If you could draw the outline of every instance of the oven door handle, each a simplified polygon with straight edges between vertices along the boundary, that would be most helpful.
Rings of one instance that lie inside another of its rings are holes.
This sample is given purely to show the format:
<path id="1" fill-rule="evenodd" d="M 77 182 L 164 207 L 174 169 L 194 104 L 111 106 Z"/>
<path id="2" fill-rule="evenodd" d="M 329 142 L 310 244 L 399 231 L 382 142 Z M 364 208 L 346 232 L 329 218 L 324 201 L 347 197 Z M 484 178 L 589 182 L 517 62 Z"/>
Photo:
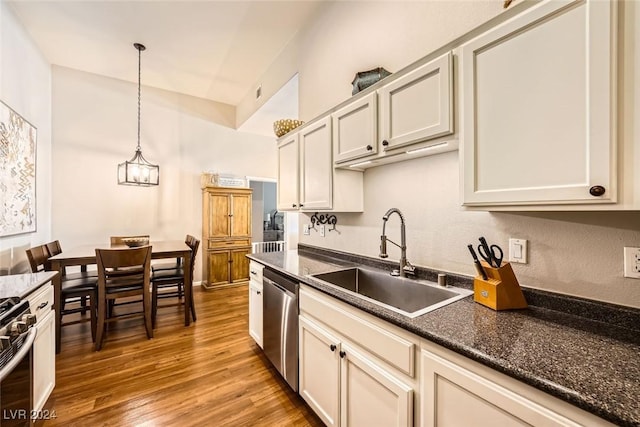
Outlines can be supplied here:
<path id="1" fill-rule="evenodd" d="M 35 327 L 31 327 L 27 333 L 28 334 L 26 338 L 24 343 L 16 355 L 10 360 L 8 364 L 3 367 L 0 371 L 0 382 L 2 382 L 14 369 L 24 358 L 31 350 L 37 333 L 37 329 Z"/>

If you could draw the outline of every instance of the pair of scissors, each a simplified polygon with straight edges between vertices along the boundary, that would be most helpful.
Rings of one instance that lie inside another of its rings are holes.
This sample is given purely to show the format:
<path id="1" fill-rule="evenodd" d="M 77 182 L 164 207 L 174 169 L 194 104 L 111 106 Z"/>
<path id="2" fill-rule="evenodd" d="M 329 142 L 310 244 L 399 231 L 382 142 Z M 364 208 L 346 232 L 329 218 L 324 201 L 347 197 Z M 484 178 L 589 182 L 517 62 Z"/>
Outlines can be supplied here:
<path id="1" fill-rule="evenodd" d="M 493 244 L 489 245 L 484 237 L 480 237 L 479 240 L 481 244 L 478 247 L 478 251 L 480 255 L 490 266 L 494 267 L 499 268 L 502 262 L 503 258 L 503 252 L 501 248 L 497 245 Z"/>

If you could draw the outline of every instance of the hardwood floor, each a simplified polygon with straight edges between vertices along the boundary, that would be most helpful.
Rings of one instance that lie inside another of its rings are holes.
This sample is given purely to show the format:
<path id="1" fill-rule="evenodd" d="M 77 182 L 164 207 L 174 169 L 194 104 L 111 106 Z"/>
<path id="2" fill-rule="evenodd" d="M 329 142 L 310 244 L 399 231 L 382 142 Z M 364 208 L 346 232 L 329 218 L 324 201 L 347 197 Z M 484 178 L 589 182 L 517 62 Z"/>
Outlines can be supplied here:
<path id="1" fill-rule="evenodd" d="M 117 321 L 108 332 L 101 352 L 93 351 L 89 323 L 83 323 L 64 327 L 62 333 L 62 350 L 56 360 L 56 385 L 48 405 L 58 418 L 45 422 L 45 426 L 302 426 L 320 426 L 324 425 L 279 376 L 248 333 L 248 291 L 246 285 L 210 291 L 194 290 L 198 321 L 185 328 L 182 307 L 159 308 L 157 326 L 152 340 L 147 340 L 141 318 Z"/>

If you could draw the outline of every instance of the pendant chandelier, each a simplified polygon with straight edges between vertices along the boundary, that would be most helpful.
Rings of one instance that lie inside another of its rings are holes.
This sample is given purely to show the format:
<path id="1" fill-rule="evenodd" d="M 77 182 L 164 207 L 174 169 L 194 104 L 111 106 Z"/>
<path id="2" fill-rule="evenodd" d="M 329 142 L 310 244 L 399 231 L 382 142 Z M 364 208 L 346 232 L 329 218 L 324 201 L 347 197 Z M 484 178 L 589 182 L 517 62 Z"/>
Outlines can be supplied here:
<path id="1" fill-rule="evenodd" d="M 134 47 L 138 50 L 138 105 L 137 128 L 137 146 L 134 156 L 129 160 L 118 165 L 118 185 L 153 186 L 159 184 L 159 166 L 150 163 L 143 157 L 140 144 L 140 134 L 141 80 L 141 52 L 147 48 L 143 45 L 138 43 L 134 43 Z"/>

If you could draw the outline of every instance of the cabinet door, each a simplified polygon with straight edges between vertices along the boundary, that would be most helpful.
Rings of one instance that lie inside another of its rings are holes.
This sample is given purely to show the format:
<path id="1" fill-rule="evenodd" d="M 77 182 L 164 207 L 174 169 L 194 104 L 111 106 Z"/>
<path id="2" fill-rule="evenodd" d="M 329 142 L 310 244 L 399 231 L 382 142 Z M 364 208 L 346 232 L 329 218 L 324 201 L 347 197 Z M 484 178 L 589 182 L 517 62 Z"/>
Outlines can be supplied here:
<path id="1" fill-rule="evenodd" d="M 299 320 L 299 393 L 308 404 L 327 426 L 339 426 L 339 408 L 340 384 L 339 380 L 340 364 L 340 341 L 328 332 L 305 317 L 301 316 Z"/>
<path id="2" fill-rule="evenodd" d="M 208 284 L 211 286 L 229 283 L 230 277 L 230 257 L 229 250 L 221 250 L 217 251 L 208 251 Z"/>
<path id="3" fill-rule="evenodd" d="M 407 146 L 426 140 L 453 133 L 453 102 L 452 53 L 447 54 L 414 70 L 406 75 L 396 79 L 379 90 L 380 96 L 381 143 L 385 151 Z"/>
<path id="4" fill-rule="evenodd" d="M 230 237 L 251 237 L 251 194 L 231 194 L 231 215 Z"/>
<path id="5" fill-rule="evenodd" d="M 249 271 L 249 259 L 245 256 L 251 253 L 250 248 L 242 248 L 238 249 L 234 249 L 230 250 L 230 275 L 231 273 L 230 282 L 248 281 L 250 276 Z"/>
<path id="6" fill-rule="evenodd" d="M 208 238 L 225 238 L 230 236 L 231 213 L 231 200 L 228 194 L 209 193 L 208 197 L 209 209 L 209 234 Z"/>
<path id="7" fill-rule="evenodd" d="M 259 346 L 262 348 L 263 346 L 262 332 L 263 328 L 263 305 L 262 284 L 252 279 L 249 284 L 249 333 Z"/>
<path id="8" fill-rule="evenodd" d="M 295 133 L 282 140 L 278 144 L 278 168 L 277 191 L 277 209 L 281 211 L 292 210 L 297 210 L 299 202 L 299 182 L 300 178 L 299 169 L 299 156 L 298 133 Z"/>
<path id="9" fill-rule="evenodd" d="M 331 117 L 328 116 L 299 132 L 301 156 L 300 161 L 301 166 L 300 199 L 300 207 L 305 210 L 332 209 L 333 183 L 332 179 L 333 171 L 331 133 Z"/>
<path id="10" fill-rule="evenodd" d="M 37 334 L 34 345 L 33 374 L 33 396 L 34 410 L 38 411 L 42 409 L 47 401 L 55 385 L 55 311 L 50 309 L 46 315 L 37 319 Z"/>
<path id="11" fill-rule="evenodd" d="M 343 342 L 342 347 L 343 353 L 341 369 L 341 397 L 340 402 L 341 426 L 401 426 L 406 427 L 413 426 L 413 389 L 396 378 L 373 361 L 358 352 L 350 346 Z"/>
<path id="12" fill-rule="evenodd" d="M 375 92 L 346 106 L 332 114 L 333 140 L 333 146 L 334 160 L 336 164 L 372 154 L 378 153 L 377 134 L 377 96 Z"/>
<path id="13" fill-rule="evenodd" d="M 614 2 L 602 0 L 543 2 L 461 46 L 462 94 L 463 197 L 465 205 L 602 203 L 616 201 L 615 130 L 615 49 Z M 599 185 L 606 190 L 602 196 L 591 188 Z"/>
<path id="14" fill-rule="evenodd" d="M 423 423 L 424 427 L 453 427 L 464 426 L 487 427 L 546 426 L 576 426 L 580 425 L 515 393 L 438 356 L 423 350 L 422 355 L 423 377 L 422 409 Z"/>

